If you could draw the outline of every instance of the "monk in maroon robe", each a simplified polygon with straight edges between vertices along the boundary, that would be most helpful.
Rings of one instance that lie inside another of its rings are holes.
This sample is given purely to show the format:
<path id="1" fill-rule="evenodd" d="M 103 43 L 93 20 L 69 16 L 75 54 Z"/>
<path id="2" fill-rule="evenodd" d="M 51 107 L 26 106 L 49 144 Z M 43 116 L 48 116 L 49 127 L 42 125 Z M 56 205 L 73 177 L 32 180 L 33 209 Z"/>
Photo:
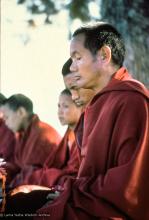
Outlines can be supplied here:
<path id="1" fill-rule="evenodd" d="M 15 137 L 13 132 L 9 129 L 8 128 L 5 124 L 6 123 L 2 120 L 4 119 L 0 119 L 0 157 L 5 159 L 5 161 L 9 161 L 13 160 L 14 149 L 15 143 Z"/>
<path id="2" fill-rule="evenodd" d="M 60 189 L 69 176 L 76 177 L 78 171 L 80 163 L 80 159 L 78 149 L 76 145 L 75 139 L 74 130 L 79 119 L 82 111 L 82 106 L 77 106 L 72 100 L 71 94 L 69 90 L 66 89 L 61 92 L 59 99 L 58 106 L 58 116 L 60 121 L 62 125 L 68 125 L 66 132 L 60 144 L 56 153 L 56 156 L 54 160 L 52 166 L 50 158 L 47 158 L 43 167 L 44 168 L 37 169 L 33 172 L 31 174 L 28 178 L 24 179 L 24 184 L 35 184 L 33 185 L 23 185 L 18 187 L 11 191 L 11 196 L 8 195 L 7 202 L 6 212 L 19 212 L 19 213 L 23 212 L 29 213 L 35 211 L 37 207 L 41 207 L 47 200 L 46 195 L 57 183 Z M 32 205 L 28 202 L 32 200 L 35 203 Z"/>
<path id="3" fill-rule="evenodd" d="M 8 128 L 5 124 L 4 119 L 3 121 L 3 116 L 2 105 L 4 101 L 6 98 L 1 92 L 0 94 L 0 158 L 2 158 L 6 161 L 8 161 L 13 159 L 14 147 L 15 141 L 15 137 L 12 131 L 9 129 Z"/>
<path id="4" fill-rule="evenodd" d="M 74 176 L 76 176 L 79 168 L 79 164 L 80 162 L 78 149 L 76 146 L 74 131 L 73 131 L 80 117 L 81 111 L 82 113 L 82 109 L 81 107 L 77 107 L 73 101 L 72 102 L 71 94 L 68 89 L 67 91 L 66 89 L 61 92 L 59 99 L 58 108 L 58 113 L 59 119 L 62 125 L 68 125 L 67 131 L 66 132 L 58 148 L 56 153 L 55 158 L 51 164 L 51 156 L 48 157 L 43 166 L 43 168 L 37 169 L 24 179 L 23 184 L 31 184 L 44 186 L 49 187 L 51 187 L 59 183 L 59 184 L 63 182 L 65 178 L 69 175 Z M 15 192 L 17 191 L 21 191 L 21 189 L 25 190 L 25 186 L 21 186 L 14 190 Z M 38 189 L 38 187 L 34 186 L 29 186 L 29 190 L 30 189 Z M 26 186 L 26 191 L 28 187 L 28 186 Z"/>
<path id="5" fill-rule="evenodd" d="M 122 67 L 124 58 L 125 50 L 124 44 L 121 36 L 114 27 L 106 23 L 97 23 L 97 24 L 83 27 L 76 30 L 73 35 L 70 46 L 70 51 L 72 62 L 70 69 L 74 78 L 70 80 L 65 77 L 65 83 L 71 92 L 75 91 L 79 93 L 79 88 L 88 88 L 93 90 L 96 94 L 82 116 L 76 130 L 76 135 L 79 146 L 81 150 L 81 163 L 77 179 L 68 179 L 64 186 L 64 191 L 54 197 L 49 195 L 49 202 L 38 211 L 35 219 L 40 219 L 53 220 L 91 220 L 98 219 L 103 220 L 116 219 L 149 220 L 149 211 L 148 207 L 149 201 L 149 174 L 148 170 L 149 164 L 149 93 L 145 86 L 132 78 L 126 69 Z"/>
<path id="6" fill-rule="evenodd" d="M 13 133 L 10 129 L 7 128 L 3 119 L 3 112 L 2 107 L 4 100 L 5 102 L 6 97 L 1 93 L 0 94 L 0 212 L 2 212 L 4 211 L 5 203 L 5 188 L 6 174 L 7 176 L 5 169 L 2 167 L 1 166 L 7 162 L 5 161 L 11 161 L 13 160 L 14 148 L 15 141 L 15 137 Z"/>
<path id="7" fill-rule="evenodd" d="M 4 106 L 3 104 L 5 122 L 9 129 L 10 129 L 14 132 L 16 136 L 16 140 L 14 158 L 14 163 L 6 163 L 6 170 L 8 174 L 7 177 L 7 181 L 10 187 L 14 188 L 14 187 L 22 184 L 25 178 L 33 172 L 33 171 L 42 167 L 47 157 L 49 158 L 51 165 L 55 157 L 56 151 L 61 139 L 59 135 L 55 129 L 49 125 L 43 122 L 41 122 L 37 115 L 33 114 L 33 105 L 31 100 L 27 97 L 21 94 L 16 94 L 7 99 L 6 100 Z"/>

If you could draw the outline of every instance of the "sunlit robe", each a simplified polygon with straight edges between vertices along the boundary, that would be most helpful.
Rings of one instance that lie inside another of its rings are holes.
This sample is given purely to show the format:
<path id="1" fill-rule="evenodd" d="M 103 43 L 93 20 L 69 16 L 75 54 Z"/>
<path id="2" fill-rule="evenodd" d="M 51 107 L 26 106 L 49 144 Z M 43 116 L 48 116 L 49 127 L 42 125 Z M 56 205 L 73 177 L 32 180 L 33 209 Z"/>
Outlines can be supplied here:
<path id="1" fill-rule="evenodd" d="M 34 115 L 29 126 L 25 132 L 20 132 L 16 134 L 16 138 L 17 140 L 15 148 L 14 163 L 10 165 L 8 169 L 7 170 L 9 174 L 9 171 L 13 172 L 15 176 L 12 175 L 13 177 L 10 182 L 9 186 L 13 188 L 20 185 L 24 182 L 24 178 L 28 178 L 26 177 L 31 174 L 34 170 L 41 168 L 42 168 L 47 158 L 49 158 L 51 164 L 52 163 L 53 163 L 58 146 L 61 140 L 61 138 L 57 131 L 52 127 L 44 122 L 40 121 L 37 115 Z"/>
<path id="2" fill-rule="evenodd" d="M 35 170 L 32 174 L 25 179 L 24 180 L 23 184 L 29 184 L 45 186 L 50 187 L 57 184 L 62 184 L 67 177 L 68 175 L 75 176 L 77 175 L 77 172 L 79 168 L 79 162 L 80 164 L 78 149 L 76 145 L 74 133 L 72 130 L 68 129 L 67 130 L 60 144 L 56 153 L 56 157 L 51 164 L 51 158 L 47 158 L 47 159 L 43 167 L 43 168 Z"/>
<path id="3" fill-rule="evenodd" d="M 47 204 L 37 211 L 38 215 L 34 219 L 40 219 L 39 214 L 47 214 L 46 220 L 100 220 L 119 219 L 148 220 L 149 218 L 149 160 L 149 93 L 140 83 L 132 79 L 125 68 L 121 68 L 114 76 L 108 85 L 94 97 L 81 119 L 77 129 L 83 124 L 84 128 L 83 132 L 77 132 L 77 138 L 81 151 L 81 163 L 77 179 L 69 179 L 65 184 L 65 189 L 61 194 L 54 202 Z"/>

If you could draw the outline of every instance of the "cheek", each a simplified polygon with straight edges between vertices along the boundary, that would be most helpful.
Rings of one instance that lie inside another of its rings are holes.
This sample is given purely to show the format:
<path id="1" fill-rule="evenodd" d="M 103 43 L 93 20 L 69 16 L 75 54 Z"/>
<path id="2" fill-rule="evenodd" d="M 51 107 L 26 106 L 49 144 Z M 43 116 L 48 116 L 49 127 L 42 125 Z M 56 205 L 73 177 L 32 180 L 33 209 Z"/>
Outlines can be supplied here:
<path id="1" fill-rule="evenodd" d="M 81 88 L 86 88 L 86 84 L 87 84 L 89 80 L 87 76 L 86 78 L 87 75 L 84 75 L 82 74 L 80 79 L 76 81 L 76 87 Z M 79 97 L 81 98 L 80 94 Z"/>
<path id="2" fill-rule="evenodd" d="M 19 128 L 19 124 L 20 124 L 18 120 L 16 119 L 17 120 L 13 120 L 13 123 L 11 120 L 11 126 L 17 130 Z"/>
<path id="3" fill-rule="evenodd" d="M 64 120 L 67 120 L 68 119 L 70 114 L 69 111 L 70 110 L 66 110 L 64 111 L 63 112 L 63 116 Z"/>

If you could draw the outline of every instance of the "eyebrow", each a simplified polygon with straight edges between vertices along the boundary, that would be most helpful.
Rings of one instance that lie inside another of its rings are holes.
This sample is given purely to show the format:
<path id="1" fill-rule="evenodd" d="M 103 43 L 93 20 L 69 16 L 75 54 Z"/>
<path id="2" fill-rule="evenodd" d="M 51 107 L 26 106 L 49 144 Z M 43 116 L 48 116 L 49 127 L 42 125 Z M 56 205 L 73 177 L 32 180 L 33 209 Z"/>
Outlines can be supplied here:
<path id="1" fill-rule="evenodd" d="M 75 50 L 75 52 L 74 50 L 71 54 L 71 59 L 73 57 L 77 54 L 79 53 Z"/>
<path id="2" fill-rule="evenodd" d="M 77 86 L 74 85 L 70 87 L 69 90 L 73 90 L 77 91 L 78 90 Z"/>

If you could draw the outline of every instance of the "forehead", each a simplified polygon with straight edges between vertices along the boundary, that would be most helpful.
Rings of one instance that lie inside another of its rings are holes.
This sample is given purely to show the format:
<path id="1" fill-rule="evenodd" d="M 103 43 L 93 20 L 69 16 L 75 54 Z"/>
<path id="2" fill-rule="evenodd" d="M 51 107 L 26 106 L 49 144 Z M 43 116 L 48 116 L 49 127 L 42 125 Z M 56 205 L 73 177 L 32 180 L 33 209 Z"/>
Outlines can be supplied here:
<path id="1" fill-rule="evenodd" d="M 3 107 L 3 112 L 9 114 L 15 113 L 16 112 L 12 110 L 8 104 L 5 104 Z"/>
<path id="2" fill-rule="evenodd" d="M 76 53 L 80 52 L 80 51 L 85 49 L 84 44 L 85 38 L 84 34 L 79 34 L 75 36 L 74 36 L 71 41 L 70 44 L 70 55 L 72 58 L 75 54 Z"/>
<path id="3" fill-rule="evenodd" d="M 65 94 L 61 94 L 59 97 L 59 101 L 62 102 L 72 102 L 72 100 L 71 96 Z"/>

